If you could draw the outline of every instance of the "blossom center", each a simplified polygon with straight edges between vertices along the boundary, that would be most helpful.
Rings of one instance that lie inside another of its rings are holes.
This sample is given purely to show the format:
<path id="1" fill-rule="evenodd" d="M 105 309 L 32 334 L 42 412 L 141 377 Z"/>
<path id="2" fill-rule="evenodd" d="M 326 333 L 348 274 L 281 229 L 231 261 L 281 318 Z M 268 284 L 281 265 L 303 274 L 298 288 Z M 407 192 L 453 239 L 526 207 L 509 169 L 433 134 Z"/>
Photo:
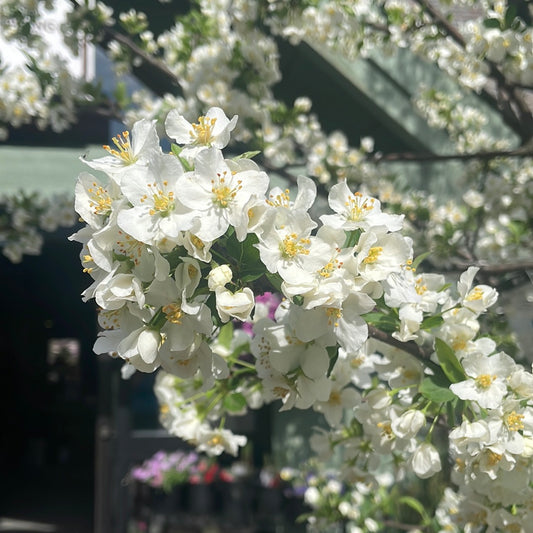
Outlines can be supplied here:
<path id="1" fill-rule="evenodd" d="M 96 182 L 94 182 L 92 187 L 87 190 L 90 196 L 89 205 L 93 210 L 96 215 L 106 215 L 110 214 L 112 201 L 106 189 L 101 186 L 98 186 Z"/>
<path id="2" fill-rule="evenodd" d="M 524 415 L 513 411 L 506 417 L 507 428 L 508 427 L 510 431 L 516 431 L 524 429 L 524 422 L 523 424 Z"/>
<path id="3" fill-rule="evenodd" d="M 267 199 L 266 202 L 269 206 L 276 207 L 281 207 L 290 208 L 290 193 L 288 188 L 285 191 L 273 197 L 271 195 L 270 199 Z"/>
<path id="4" fill-rule="evenodd" d="M 130 164 L 135 163 L 137 159 L 132 150 L 131 145 L 129 141 L 129 131 L 124 131 L 121 136 L 119 133 L 117 136 L 112 138 L 112 140 L 117 149 L 113 149 L 108 145 L 104 145 L 103 148 L 109 153 L 115 157 L 119 159 L 125 163 Z"/>
<path id="5" fill-rule="evenodd" d="M 497 376 L 495 375 L 483 374 L 479 376 L 475 380 L 478 387 L 485 389 L 489 388 L 490 386 L 496 378 Z"/>
<path id="6" fill-rule="evenodd" d="M 365 359 L 363 356 L 357 356 L 359 357 L 354 357 L 350 362 L 350 366 L 355 369 L 358 369 L 363 363 Z"/>
<path id="7" fill-rule="evenodd" d="M 191 136 L 195 138 L 195 142 L 198 144 L 207 145 L 211 144 L 213 137 L 212 131 L 216 122 L 216 118 L 209 118 L 202 116 L 198 118 L 198 123 L 192 124 L 192 130 L 190 133 Z"/>
<path id="8" fill-rule="evenodd" d="M 343 263 L 338 261 L 337 259 L 333 259 L 327 263 L 322 269 L 318 270 L 318 274 L 322 277 L 327 279 L 331 277 L 332 273 L 337 269 L 341 268 L 341 267 Z"/>
<path id="9" fill-rule="evenodd" d="M 217 446 L 222 444 L 223 443 L 223 439 L 219 435 L 215 435 L 210 439 L 209 440 L 207 444 L 210 446 Z"/>
<path id="10" fill-rule="evenodd" d="M 118 231 L 119 235 L 124 236 L 124 237 L 116 241 L 118 255 L 122 255 L 129 258 L 137 265 L 139 264 L 141 255 L 144 248 L 144 244 L 134 239 L 129 235 L 125 234 L 121 231 Z"/>
<path id="11" fill-rule="evenodd" d="M 415 289 L 417 294 L 419 295 L 423 295 L 428 290 L 427 286 L 423 284 L 423 282 L 422 277 L 420 277 L 415 280 Z"/>
<path id="12" fill-rule="evenodd" d="M 298 239 L 297 234 L 293 233 L 284 237 L 283 241 L 280 245 L 280 250 L 283 257 L 288 258 L 293 258 L 297 255 L 308 255 L 309 251 L 306 247 L 310 244 L 310 240 L 307 238 L 302 238 Z"/>
<path id="13" fill-rule="evenodd" d="M 388 439 L 392 439 L 394 435 L 393 434 L 391 424 L 390 422 L 380 422 L 376 424 L 378 425 L 377 426 L 381 431 L 381 435 L 386 438 Z"/>
<path id="14" fill-rule="evenodd" d="M 380 246 L 376 246 L 371 248 L 370 249 L 367 256 L 363 261 L 364 264 L 371 264 L 375 263 L 378 259 L 384 248 Z"/>
<path id="15" fill-rule="evenodd" d="M 332 324 L 336 327 L 338 327 L 338 320 L 343 317 L 342 316 L 342 310 L 338 308 L 335 308 L 331 307 L 326 309 L 326 314 L 328 317 L 328 325 L 332 325 Z"/>
<path id="16" fill-rule="evenodd" d="M 348 209 L 348 216 L 349 220 L 354 221 L 359 221 L 364 218 L 367 213 L 373 209 L 374 205 L 374 199 L 364 198 L 361 192 L 357 192 L 352 195 L 348 197 L 348 199 L 345 204 Z"/>
<path id="17" fill-rule="evenodd" d="M 155 182 L 153 183 L 149 183 L 148 186 L 152 192 L 153 207 L 148 211 L 151 216 L 158 214 L 164 217 L 169 215 L 174 208 L 174 192 L 170 191 L 166 192 L 159 188 Z M 140 199 L 141 203 L 146 201 L 149 195 L 145 195 Z M 168 181 L 163 181 L 164 186 L 168 185 Z"/>
<path id="18" fill-rule="evenodd" d="M 487 456 L 487 462 L 489 466 L 494 466 L 499 463 L 503 456 L 502 455 L 492 451 L 493 450 L 489 450 Z"/>
<path id="19" fill-rule="evenodd" d="M 279 386 L 277 386 L 273 388 L 272 391 L 275 397 L 280 398 L 284 398 L 289 392 L 290 391 L 286 388 Z"/>
<path id="20" fill-rule="evenodd" d="M 330 395 L 328 403 L 332 405 L 337 405 L 337 406 L 341 405 L 341 396 L 339 392 L 337 391 L 332 391 Z"/>
<path id="21" fill-rule="evenodd" d="M 236 195 L 239 190 L 242 189 L 242 181 L 240 180 L 237 181 L 237 186 L 233 188 L 227 184 L 225 178 L 226 172 L 222 173 L 224 174 L 217 173 L 218 180 L 218 184 L 215 183 L 215 180 L 210 181 L 212 182 L 213 203 L 222 208 L 227 208 L 230 203 L 232 202 Z"/>
<path id="22" fill-rule="evenodd" d="M 179 304 L 174 303 L 166 305 L 161 309 L 166 316 L 167 321 L 176 324 L 182 324 L 183 313 L 184 314 Z"/>
<path id="23" fill-rule="evenodd" d="M 474 301 L 482 299 L 483 295 L 483 291 L 480 287 L 475 287 L 468 295 L 466 298 L 466 301 Z"/>

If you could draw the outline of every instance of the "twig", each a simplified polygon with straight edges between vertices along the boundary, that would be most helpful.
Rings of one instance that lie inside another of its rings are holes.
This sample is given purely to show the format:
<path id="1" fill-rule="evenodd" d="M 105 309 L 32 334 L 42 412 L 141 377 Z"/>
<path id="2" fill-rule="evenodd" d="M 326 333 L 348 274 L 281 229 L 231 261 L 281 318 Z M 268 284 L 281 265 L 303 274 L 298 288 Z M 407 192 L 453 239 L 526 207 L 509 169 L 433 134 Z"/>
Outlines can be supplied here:
<path id="1" fill-rule="evenodd" d="M 485 58 L 484 60 L 489 67 L 491 76 L 496 82 L 502 94 L 506 94 L 504 100 L 497 98 L 485 89 L 482 92 L 484 96 L 492 101 L 499 107 L 506 122 L 521 135 L 522 139 L 526 142 L 533 134 L 533 116 L 529 107 L 513 85 L 509 83 L 506 77 L 495 63 Z M 448 35 L 458 44 L 463 48 L 466 48 L 466 41 L 459 31 L 427 0 L 415 0 L 431 17 L 438 28 Z"/>
<path id="2" fill-rule="evenodd" d="M 368 328 L 369 336 L 398 349 L 405 351 L 424 363 L 430 365 L 431 361 L 429 360 L 431 353 L 425 350 L 414 342 L 412 341 L 403 342 L 380 330 L 373 326 L 369 325 Z"/>
<path id="3" fill-rule="evenodd" d="M 488 160 L 503 157 L 522 158 L 533 157 L 533 150 L 529 148 L 521 148 L 514 150 L 499 150 L 483 152 L 446 154 L 420 153 L 405 152 L 401 153 L 377 154 L 369 157 L 369 161 L 377 164 L 381 163 L 396 162 L 435 162 L 453 160 L 465 161 L 477 159 L 480 160 Z"/>
<path id="4" fill-rule="evenodd" d="M 127 48 L 143 61 L 147 65 L 155 69 L 172 83 L 172 85 L 176 87 L 177 92 L 182 92 L 179 79 L 163 62 L 149 54 L 135 43 L 134 41 L 125 35 L 111 28 L 106 27 L 102 30 L 106 41 L 115 40 Z"/>

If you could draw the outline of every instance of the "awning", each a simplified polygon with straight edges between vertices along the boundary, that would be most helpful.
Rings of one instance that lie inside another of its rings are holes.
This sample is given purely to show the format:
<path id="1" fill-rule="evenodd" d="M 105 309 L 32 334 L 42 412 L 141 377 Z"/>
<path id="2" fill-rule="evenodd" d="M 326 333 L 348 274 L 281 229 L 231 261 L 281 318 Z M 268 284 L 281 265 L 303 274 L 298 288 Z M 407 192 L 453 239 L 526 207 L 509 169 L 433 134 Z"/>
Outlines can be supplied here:
<path id="1" fill-rule="evenodd" d="M 6 146 L 0 146 L 0 194 L 13 194 L 22 190 L 27 193 L 36 192 L 44 196 L 49 196 L 60 193 L 68 193 L 73 194 L 78 173 L 91 170 L 79 160 L 80 155 L 89 154 L 90 159 L 106 155 L 101 147 L 85 147 L 74 148 L 19 146 Z"/>

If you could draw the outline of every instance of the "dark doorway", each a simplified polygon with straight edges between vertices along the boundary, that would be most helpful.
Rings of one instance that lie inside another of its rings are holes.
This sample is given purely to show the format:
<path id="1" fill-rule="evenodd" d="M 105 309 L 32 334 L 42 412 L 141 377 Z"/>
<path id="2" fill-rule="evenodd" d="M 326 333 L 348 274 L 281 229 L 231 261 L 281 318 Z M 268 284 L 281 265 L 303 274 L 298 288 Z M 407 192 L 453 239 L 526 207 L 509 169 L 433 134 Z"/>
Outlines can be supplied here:
<path id="1" fill-rule="evenodd" d="M 69 229 L 47 235 L 41 255 L 33 257 L 26 255 L 21 263 L 15 264 L 0 256 L 0 273 L 2 281 L 0 355 L 0 410 L 2 423 L 0 434 L 0 516 L 49 524 L 55 527 L 53 531 L 69 533 L 92 533 L 94 498 L 94 432 L 97 402 L 97 360 L 91 349 L 96 335 L 96 318 L 94 305 L 82 303 L 80 294 L 89 282 L 80 265 L 78 245 L 68 241 Z"/>

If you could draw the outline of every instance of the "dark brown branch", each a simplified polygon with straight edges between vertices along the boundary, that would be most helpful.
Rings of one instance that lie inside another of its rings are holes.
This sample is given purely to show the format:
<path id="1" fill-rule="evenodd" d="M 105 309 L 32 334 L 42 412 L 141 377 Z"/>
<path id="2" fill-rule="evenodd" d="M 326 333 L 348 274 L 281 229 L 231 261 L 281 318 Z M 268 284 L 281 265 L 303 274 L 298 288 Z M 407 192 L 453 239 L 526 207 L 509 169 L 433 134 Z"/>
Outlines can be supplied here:
<path id="1" fill-rule="evenodd" d="M 435 162 L 453 160 L 465 161 L 470 160 L 483 160 L 485 161 L 502 157 L 510 157 L 514 158 L 529 157 L 533 157 L 533 150 L 530 148 L 521 148 L 514 150 L 499 150 L 483 152 L 469 153 L 442 154 L 422 153 L 413 153 L 407 152 L 401 153 L 379 154 L 374 155 L 369 158 L 370 161 L 375 163 L 402 162 Z"/>
<path id="2" fill-rule="evenodd" d="M 164 78 L 171 84 L 174 94 L 181 94 L 182 92 L 179 79 L 162 61 L 148 53 L 139 46 L 129 37 L 111 28 L 106 27 L 102 30 L 104 37 L 104 41 L 107 42 L 114 40 L 132 52 L 136 56 L 142 60 L 143 64 L 153 71 L 157 72 L 159 76 Z M 150 86 L 149 80 L 143 79 Z M 142 79 L 148 76 L 138 76 Z M 155 90 L 152 86 L 151 88 Z"/>
<path id="3" fill-rule="evenodd" d="M 413 355 L 417 359 L 429 365 L 432 362 L 429 360 L 431 353 L 425 350 L 413 341 L 403 342 L 380 330 L 373 326 L 369 325 L 368 330 L 369 336 L 384 343 Z"/>
<path id="4" fill-rule="evenodd" d="M 507 124 L 520 134 L 522 139 L 526 141 L 533 136 L 533 116 L 529 107 L 517 90 L 507 79 L 495 63 L 485 58 L 484 60 L 490 69 L 490 74 L 497 84 L 501 98 L 496 97 L 485 89 L 482 92 L 483 96 L 487 99 L 495 103 L 502 113 L 502 115 Z M 463 48 L 466 48 L 466 41 L 459 31 L 427 0 L 415 0 L 425 11 L 433 19 L 436 26 Z"/>
<path id="5" fill-rule="evenodd" d="M 458 271 L 464 271 L 470 266 L 475 266 L 479 268 L 482 273 L 489 275 L 510 273 L 513 272 L 523 272 L 533 270 L 533 261 L 524 261 L 526 262 L 508 263 L 496 264 L 488 265 L 480 263 L 476 264 L 456 264 L 455 267 Z"/>

